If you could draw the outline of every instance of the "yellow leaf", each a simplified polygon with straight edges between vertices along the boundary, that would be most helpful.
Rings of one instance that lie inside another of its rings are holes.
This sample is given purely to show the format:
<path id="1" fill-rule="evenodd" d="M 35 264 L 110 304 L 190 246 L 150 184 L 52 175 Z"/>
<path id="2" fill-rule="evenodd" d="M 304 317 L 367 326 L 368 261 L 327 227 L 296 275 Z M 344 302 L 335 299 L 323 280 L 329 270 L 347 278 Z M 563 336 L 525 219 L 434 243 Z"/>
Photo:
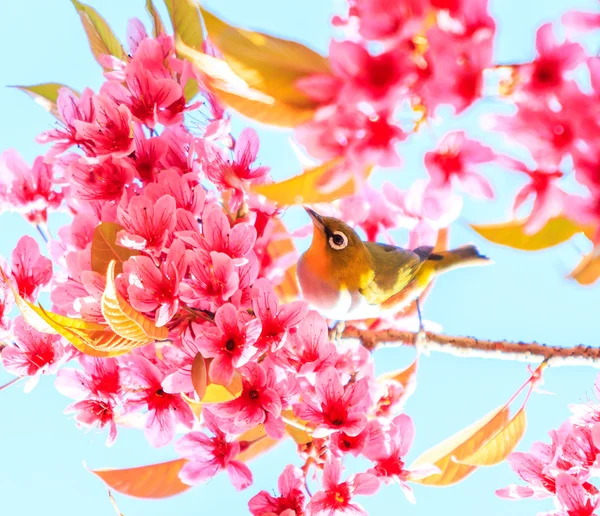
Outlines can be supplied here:
<path id="1" fill-rule="evenodd" d="M 333 191 L 329 192 L 324 192 L 318 188 L 318 184 L 323 176 L 330 173 L 333 169 L 341 164 L 341 159 L 337 158 L 317 167 L 308 170 L 301 174 L 284 181 L 270 184 L 252 186 L 251 192 L 265 196 L 268 199 L 282 205 L 296 205 L 331 202 L 339 198 L 351 195 L 355 192 L 355 183 L 354 178 L 349 179 L 346 183 Z"/>
<path id="2" fill-rule="evenodd" d="M 237 441 L 247 441 L 249 442 L 257 440 L 265 436 L 266 432 L 263 424 L 260 424 L 255 427 L 245 432 L 238 436 Z"/>
<path id="3" fill-rule="evenodd" d="M 169 497 L 183 492 L 192 487 L 180 481 L 178 474 L 187 461 L 184 458 L 161 463 L 138 467 L 122 469 L 106 469 L 90 470 L 107 484 L 111 488 L 120 493 L 134 497 L 156 499 Z"/>
<path id="4" fill-rule="evenodd" d="M 315 108 L 303 108 L 291 105 L 277 100 L 272 97 L 267 97 L 261 100 L 253 100 L 242 94 L 237 94 L 230 91 L 218 87 L 213 84 L 208 85 L 222 103 L 228 106 L 247 118 L 261 123 L 284 128 L 293 128 L 313 119 Z M 249 90 L 255 93 L 256 90 Z"/>
<path id="5" fill-rule="evenodd" d="M 200 400 L 202 400 L 206 393 L 208 380 L 208 376 L 206 362 L 201 353 L 197 353 L 192 363 L 191 372 L 191 378 L 194 389 Z"/>
<path id="6" fill-rule="evenodd" d="M 96 344 L 121 339 L 117 336 L 106 326 L 100 324 L 67 317 L 44 310 L 41 306 L 37 306 L 23 299 L 12 285 L 0 267 L 0 275 L 5 283 L 11 288 L 17 307 L 28 324 L 41 333 L 60 335 L 70 342 L 82 353 L 98 357 L 108 357 L 120 355 L 124 352 L 117 351 L 104 351 L 96 349 Z"/>
<path id="7" fill-rule="evenodd" d="M 458 482 L 474 471 L 477 467 L 457 462 L 471 455 L 478 450 L 505 426 L 508 420 L 509 410 L 505 405 L 489 413 L 482 419 L 428 450 L 416 459 L 410 469 L 420 465 L 433 465 L 439 468 L 440 472 L 421 479 L 412 479 L 417 483 L 436 486 L 447 486 Z"/>
<path id="8" fill-rule="evenodd" d="M 180 394 L 183 399 L 188 405 L 192 411 L 197 420 L 200 420 L 200 417 L 202 409 L 202 403 L 191 398 L 184 393 L 180 393 Z"/>
<path id="9" fill-rule="evenodd" d="M 89 44 L 92 52 L 98 63 L 101 55 L 111 55 L 121 60 L 125 60 L 127 56 L 121 44 L 104 18 L 93 8 L 76 0 L 71 0 L 79 15 L 88 38 Z"/>
<path id="10" fill-rule="evenodd" d="M 152 36 L 155 38 L 162 34 L 166 34 L 165 28 L 161 18 L 152 0 L 146 0 L 146 9 L 150 15 L 152 19 L 153 25 Z"/>
<path id="11" fill-rule="evenodd" d="M 199 92 L 199 86 L 197 81 L 193 78 L 189 78 L 186 83 L 183 89 L 183 93 L 184 99 L 188 102 L 194 98 Z"/>
<path id="12" fill-rule="evenodd" d="M 202 51 L 204 37 L 199 8 L 197 4 L 192 0 L 165 0 L 165 4 L 167 8 L 173 29 L 175 41 L 181 41 L 188 46 L 198 51 Z"/>
<path id="13" fill-rule="evenodd" d="M 471 225 L 472 228 L 483 237 L 492 242 L 498 244 L 521 250 L 532 251 L 541 250 L 555 246 L 568 240 L 575 235 L 579 233 L 591 234 L 593 228 L 586 226 L 582 226 L 563 216 L 559 216 L 550 220 L 541 230 L 532 235 L 527 234 L 524 230 L 527 220 L 517 220 L 504 223 L 487 225 Z"/>
<path id="14" fill-rule="evenodd" d="M 575 280 L 582 285 L 590 285 L 596 282 L 600 276 L 600 248 L 596 248 L 593 252 L 585 256 L 581 261 L 569 275 L 568 277 Z"/>
<path id="15" fill-rule="evenodd" d="M 116 262 L 115 267 L 115 274 L 122 273 L 122 263 L 132 256 L 138 255 L 139 251 L 123 247 L 116 243 L 117 234 L 124 228 L 118 224 L 110 222 L 101 222 L 94 230 L 91 247 L 91 260 L 92 270 L 104 276 L 106 273 L 109 263 L 113 260 Z"/>
<path id="16" fill-rule="evenodd" d="M 526 414 L 523 406 L 512 419 L 490 440 L 474 453 L 460 460 L 461 464 L 466 464 L 474 466 L 489 466 L 497 464 L 505 460 L 509 454 L 513 451 L 522 438 L 526 428 Z"/>
<path id="17" fill-rule="evenodd" d="M 292 410 L 287 410 L 282 412 L 282 416 L 286 425 L 286 433 L 291 436 L 296 443 L 300 445 L 311 443 L 313 440 L 312 434 L 302 428 L 308 428 L 308 422 L 298 419 L 295 415 Z"/>
<path id="18" fill-rule="evenodd" d="M 43 83 L 41 84 L 26 86 L 17 85 L 13 87 L 26 93 L 38 104 L 57 117 L 59 116 L 56 103 L 58 98 L 58 93 L 61 88 L 66 88 L 65 85 L 58 83 Z"/>
<path id="19" fill-rule="evenodd" d="M 115 267 L 116 263 L 113 259 L 109 264 L 106 276 L 106 286 L 102 298 L 101 305 L 102 313 L 111 329 L 118 335 L 130 341 L 130 349 L 147 344 L 156 340 L 166 340 L 168 336 L 168 327 L 158 327 L 151 321 L 141 313 L 134 309 L 118 292 L 115 283 Z"/>
<path id="20" fill-rule="evenodd" d="M 235 73 L 249 84 L 253 88 L 263 92 L 289 105 L 304 108 L 315 108 L 315 102 L 294 86 L 299 79 L 314 74 L 330 74 L 328 60 L 314 51 L 299 43 L 231 26 L 205 9 L 200 8 L 208 35 L 211 41 L 220 51 Z"/>
<path id="21" fill-rule="evenodd" d="M 202 403 L 219 403 L 232 400 L 236 398 L 241 394 L 243 387 L 240 374 L 236 371 L 230 385 L 226 386 L 213 383 L 209 383 L 207 386 L 205 395 L 201 400 Z"/>

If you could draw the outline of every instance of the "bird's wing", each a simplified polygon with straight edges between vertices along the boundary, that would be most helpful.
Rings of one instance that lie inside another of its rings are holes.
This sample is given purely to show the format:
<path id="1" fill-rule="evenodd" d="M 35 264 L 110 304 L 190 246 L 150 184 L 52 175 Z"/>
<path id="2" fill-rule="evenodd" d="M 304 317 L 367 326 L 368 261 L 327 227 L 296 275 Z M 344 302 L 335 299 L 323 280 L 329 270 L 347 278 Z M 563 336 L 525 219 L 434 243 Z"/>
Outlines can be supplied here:
<path id="1" fill-rule="evenodd" d="M 433 247 L 421 247 L 412 251 L 385 244 L 365 242 L 372 259 L 375 274 L 372 280 L 359 291 L 366 298 L 369 304 L 381 304 L 405 288 L 412 280 L 423 263 L 433 251 Z"/>

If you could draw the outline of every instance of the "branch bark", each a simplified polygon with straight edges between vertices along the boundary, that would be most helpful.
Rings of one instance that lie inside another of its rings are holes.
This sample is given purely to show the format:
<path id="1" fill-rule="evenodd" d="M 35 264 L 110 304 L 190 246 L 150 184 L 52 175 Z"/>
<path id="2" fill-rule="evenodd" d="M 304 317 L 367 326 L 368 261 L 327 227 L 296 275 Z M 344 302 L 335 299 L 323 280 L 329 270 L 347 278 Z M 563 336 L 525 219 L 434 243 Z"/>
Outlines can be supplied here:
<path id="1" fill-rule="evenodd" d="M 471 337 L 450 336 L 428 332 L 421 335 L 415 332 L 392 330 L 363 330 L 352 327 L 348 327 L 343 331 L 342 338 L 358 339 L 366 349 L 372 351 L 376 349 L 386 347 L 411 346 L 428 351 L 436 351 L 461 356 L 488 358 L 528 362 L 541 362 L 546 361 L 551 366 L 568 365 L 585 365 L 600 368 L 600 347 L 595 347 L 579 345 L 572 347 L 566 347 L 552 346 L 536 343 L 484 340 Z"/>

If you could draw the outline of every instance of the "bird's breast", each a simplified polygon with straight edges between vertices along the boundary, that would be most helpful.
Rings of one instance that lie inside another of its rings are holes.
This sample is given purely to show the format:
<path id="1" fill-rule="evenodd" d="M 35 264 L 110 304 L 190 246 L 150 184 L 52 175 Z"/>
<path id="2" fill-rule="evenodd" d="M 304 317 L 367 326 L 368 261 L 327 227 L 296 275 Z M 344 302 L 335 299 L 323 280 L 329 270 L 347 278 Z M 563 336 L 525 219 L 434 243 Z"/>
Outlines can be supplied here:
<path id="1" fill-rule="evenodd" d="M 326 278 L 312 270 L 303 254 L 297 265 L 297 274 L 303 297 L 310 305 L 326 318 L 338 321 L 345 321 L 379 317 L 382 309 L 377 305 L 370 305 L 358 290 L 350 290 L 340 285 L 336 285 L 330 278 Z"/>

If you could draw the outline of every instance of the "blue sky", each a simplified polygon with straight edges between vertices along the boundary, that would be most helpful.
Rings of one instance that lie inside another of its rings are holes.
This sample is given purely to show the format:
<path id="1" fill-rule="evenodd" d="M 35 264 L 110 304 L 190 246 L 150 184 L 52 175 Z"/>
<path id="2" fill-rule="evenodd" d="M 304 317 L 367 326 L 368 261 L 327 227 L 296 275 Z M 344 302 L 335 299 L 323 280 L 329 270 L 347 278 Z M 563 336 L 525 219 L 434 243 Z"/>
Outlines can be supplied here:
<path id="1" fill-rule="evenodd" d="M 544 252 L 529 254 L 495 246 L 478 238 L 466 225 L 470 222 L 498 221 L 507 219 L 509 200 L 520 179 L 490 166 L 484 170 L 497 189 L 498 199 L 493 203 L 469 201 L 452 234 L 452 245 L 474 242 L 496 262 L 492 267 L 459 270 L 440 279 L 425 306 L 425 317 L 442 325 L 446 334 L 541 342 L 553 345 L 598 344 L 600 293 L 598 287 L 584 288 L 563 278 L 579 260 L 578 247 L 585 243 L 577 240 Z M 107 450 L 103 433 L 80 431 L 62 411 L 69 402 L 53 388 L 53 378 L 43 378 L 38 387 L 26 396 L 18 385 L 0 393 L 0 432 L 4 444 L 0 457 L 0 491 L 3 514 L 50 514 L 99 516 L 113 514 L 103 485 L 82 467 L 132 466 L 174 458 L 172 447 L 157 450 L 149 446 L 139 431 L 121 430 L 116 444 Z M 91 56 L 79 20 L 69 1 L 31 0 L 27 2 L 3 2 L 0 8 L 0 48 L 4 48 L 0 88 L 0 150 L 15 146 L 30 163 L 41 150 L 33 138 L 53 124 L 52 118 L 23 94 L 4 85 L 58 81 L 79 89 L 88 86 L 97 89 L 102 80 L 100 69 Z M 525 364 L 432 354 L 421 361 L 417 390 L 405 408 L 415 421 L 418 433 L 409 460 L 505 401 L 526 377 Z M 363 499 L 369 514 L 445 515 L 502 515 L 523 516 L 552 509 L 551 502 L 507 502 L 495 498 L 494 490 L 517 480 L 507 464 L 480 470 L 461 483 L 444 489 L 415 487 L 417 505 L 408 504 L 397 485 L 384 488 L 377 496 Z M 155 502 L 116 497 L 125 516 L 190 516 L 204 514 L 245 514 L 248 497 L 261 489 L 272 490 L 284 465 L 295 457 L 291 443 L 284 443 L 278 450 L 251 463 L 256 485 L 237 495 L 223 475 L 178 497 Z M 215 0 L 204 4 L 232 22 L 301 41 L 325 53 L 331 35 L 329 21 L 334 5 L 325 0 L 283 2 L 276 0 Z M 532 59 L 535 28 L 557 17 L 569 7 L 590 10 L 599 8 L 595 0 L 491 0 L 491 10 L 497 21 L 496 61 L 504 64 Z M 597 370 L 590 368 L 555 368 L 547 371 L 544 389 L 555 395 L 534 395 L 528 405 L 529 427 L 519 449 L 526 450 L 569 415 L 568 404 L 580 402 L 591 396 Z M 470 134 L 503 152 L 519 153 L 499 136 L 487 133 L 477 125 L 478 116 L 489 110 L 505 109 L 491 100 L 458 119 L 449 121 L 403 144 L 404 169 L 373 174 L 375 186 L 388 179 L 403 187 L 424 174 L 422 156 L 449 128 L 464 126 Z M 261 163 L 272 166 L 275 177 L 282 178 L 299 172 L 300 168 L 287 140 L 290 134 L 261 128 Z M 124 40 L 127 19 L 135 15 L 146 21 L 142 0 L 92 1 Z M 15 214 L 0 214 L 0 255 L 9 256 L 20 235 L 36 232 Z M 385 350 L 375 354 L 378 372 L 397 369 L 413 360 L 413 350 Z M 290 209 L 285 218 L 292 227 L 308 222 L 300 209 Z M 10 378 L 0 370 L 0 385 Z M 248 122 L 237 120 L 236 132 Z"/>

